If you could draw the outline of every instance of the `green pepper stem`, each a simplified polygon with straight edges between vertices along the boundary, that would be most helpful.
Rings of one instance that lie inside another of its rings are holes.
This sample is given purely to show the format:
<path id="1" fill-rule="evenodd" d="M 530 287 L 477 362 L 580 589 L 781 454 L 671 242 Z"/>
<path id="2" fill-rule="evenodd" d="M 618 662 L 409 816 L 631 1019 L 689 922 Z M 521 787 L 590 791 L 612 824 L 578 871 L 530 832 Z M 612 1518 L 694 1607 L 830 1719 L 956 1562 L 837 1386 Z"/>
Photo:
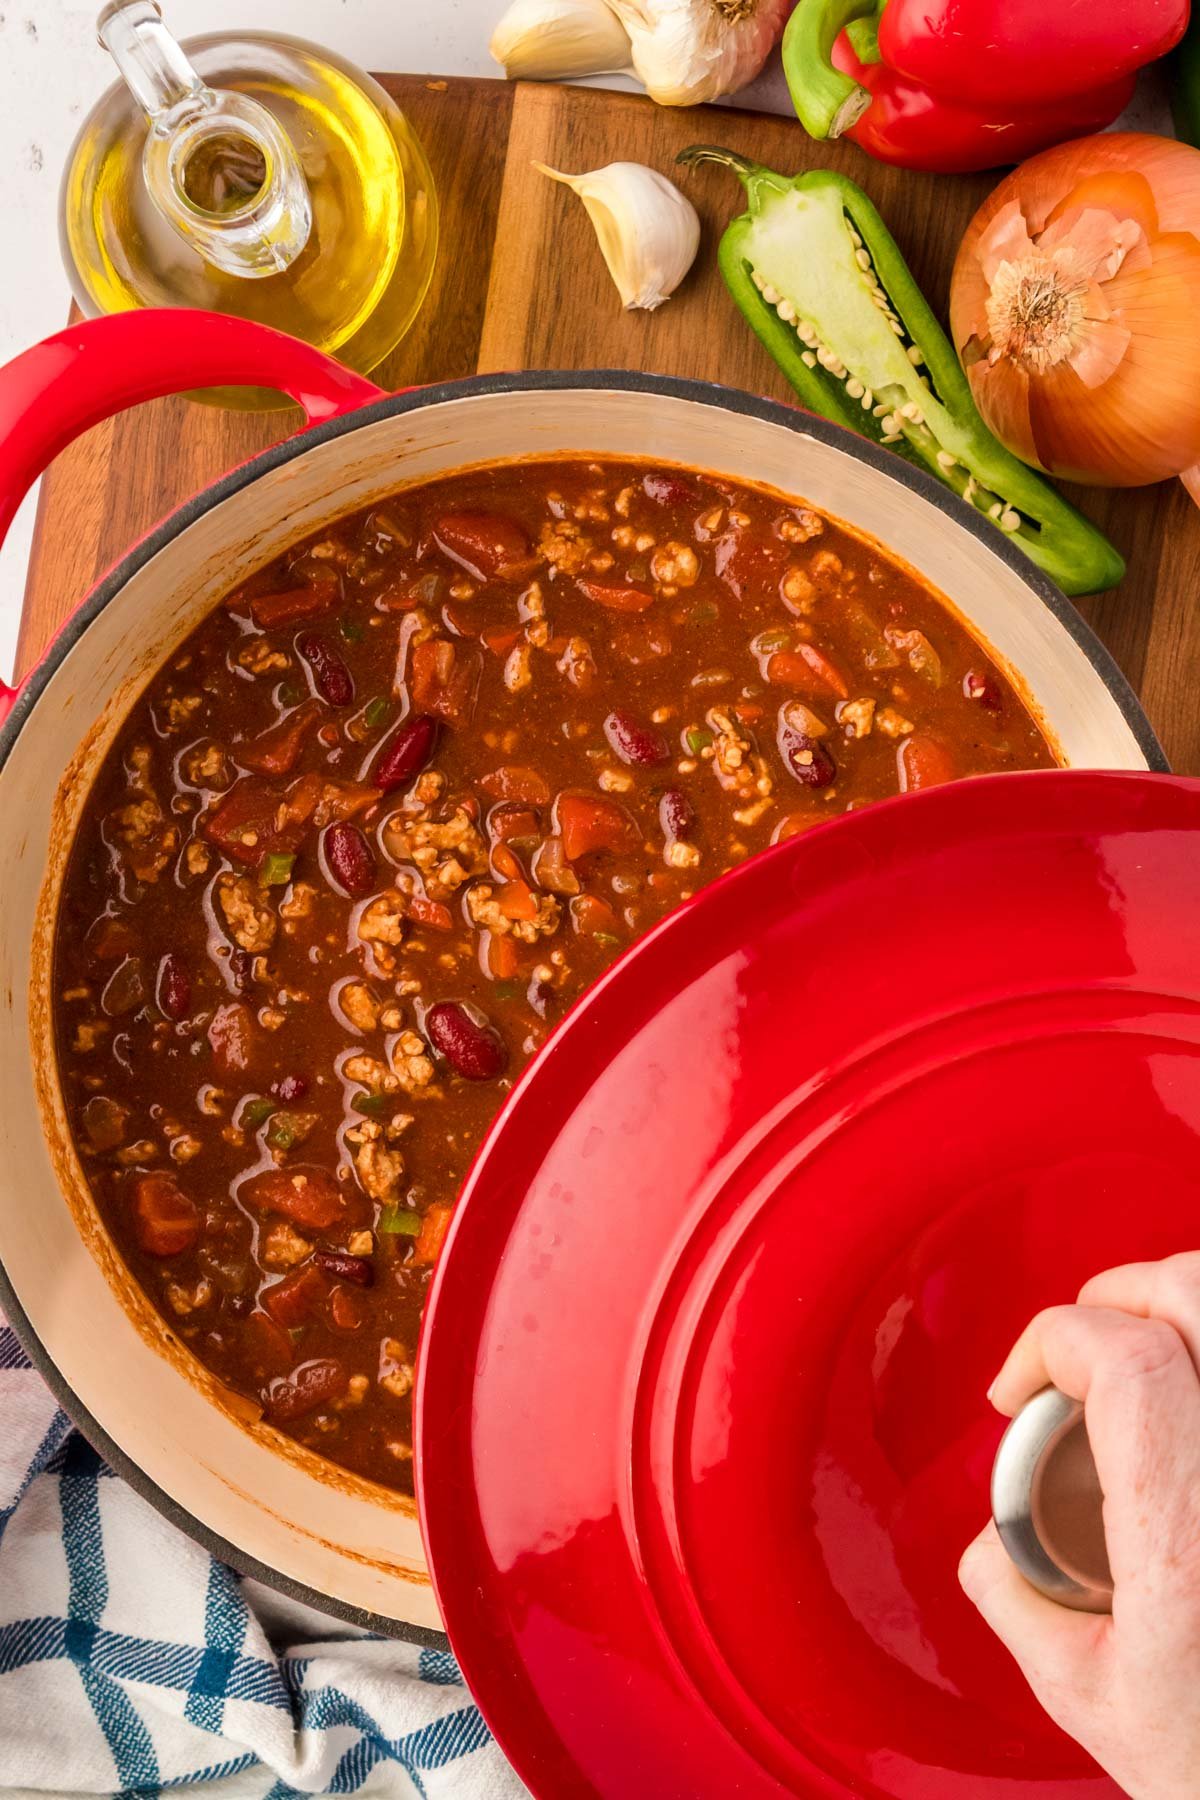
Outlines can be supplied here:
<path id="1" fill-rule="evenodd" d="M 872 101 L 867 90 L 834 67 L 831 54 L 837 38 L 848 25 L 878 12 L 878 0 L 800 0 L 791 16 L 783 37 L 783 65 L 795 111 L 810 136 L 820 140 L 840 137 L 860 119 Z"/>
<path id="2" fill-rule="evenodd" d="M 730 168 L 745 181 L 757 172 L 761 166 L 735 152 L 722 147 L 710 145 L 693 145 L 680 151 L 676 159 L 677 163 L 691 168 L 708 161 Z"/>

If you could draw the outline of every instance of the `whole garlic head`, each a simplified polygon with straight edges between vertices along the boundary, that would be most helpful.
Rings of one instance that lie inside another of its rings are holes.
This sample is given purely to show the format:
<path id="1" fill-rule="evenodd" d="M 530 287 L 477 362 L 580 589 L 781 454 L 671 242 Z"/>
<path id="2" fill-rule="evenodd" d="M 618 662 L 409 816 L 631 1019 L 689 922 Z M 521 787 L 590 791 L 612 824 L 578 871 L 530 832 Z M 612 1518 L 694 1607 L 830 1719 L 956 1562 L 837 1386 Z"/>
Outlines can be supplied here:
<path id="1" fill-rule="evenodd" d="M 575 177 L 541 164 L 533 165 L 552 179 L 568 186 L 581 198 L 596 230 L 601 250 L 626 310 L 657 308 L 675 291 L 693 265 L 699 246 L 701 229 L 696 209 L 666 177 L 640 163 L 620 162 Z"/>
<path id="2" fill-rule="evenodd" d="M 760 72 L 794 5 L 796 0 L 607 0 L 629 36 L 634 71 L 652 98 L 664 105 L 688 105 L 708 101 L 742 88 Z"/>
<path id="3" fill-rule="evenodd" d="M 606 0 L 514 0 L 494 30 L 489 47 L 492 57 L 503 66 L 508 79 L 565 80 L 597 74 L 629 71 L 632 56 L 628 36 Z"/>

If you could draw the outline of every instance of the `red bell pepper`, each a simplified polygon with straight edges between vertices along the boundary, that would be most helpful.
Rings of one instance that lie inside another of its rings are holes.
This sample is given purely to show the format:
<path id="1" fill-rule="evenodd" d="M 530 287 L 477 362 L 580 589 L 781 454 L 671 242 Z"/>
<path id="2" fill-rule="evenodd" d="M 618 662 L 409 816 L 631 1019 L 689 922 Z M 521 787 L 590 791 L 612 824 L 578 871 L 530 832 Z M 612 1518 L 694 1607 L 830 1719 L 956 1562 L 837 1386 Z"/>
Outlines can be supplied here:
<path id="1" fill-rule="evenodd" d="M 876 158 L 906 167 L 947 172 L 981 169 L 1019 160 L 1058 141 L 1098 130 L 1118 115 L 1131 96 L 1137 69 L 1172 49 L 1187 28 L 1189 0 L 1092 0 L 1088 7 L 1056 7 L 1051 0 L 800 0 L 784 36 L 784 65 L 796 112 L 810 134 L 819 139 L 846 135 Z"/>

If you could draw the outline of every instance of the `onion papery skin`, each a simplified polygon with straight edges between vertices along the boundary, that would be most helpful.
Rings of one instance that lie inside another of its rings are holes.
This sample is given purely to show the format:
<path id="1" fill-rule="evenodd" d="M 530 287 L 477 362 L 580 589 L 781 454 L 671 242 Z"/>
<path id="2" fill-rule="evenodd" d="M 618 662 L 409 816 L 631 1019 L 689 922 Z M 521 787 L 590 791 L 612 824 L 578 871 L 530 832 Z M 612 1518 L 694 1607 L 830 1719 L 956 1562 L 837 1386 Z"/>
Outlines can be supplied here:
<path id="1" fill-rule="evenodd" d="M 995 435 L 1020 459 L 1055 476 L 1094 485 L 1137 486 L 1172 477 L 1200 463 L 1200 151 L 1172 140 L 1139 133 L 1105 133 L 1058 146 L 1032 158 L 1007 177 L 980 208 L 964 236 L 951 282 L 951 331 L 978 408 Z"/>

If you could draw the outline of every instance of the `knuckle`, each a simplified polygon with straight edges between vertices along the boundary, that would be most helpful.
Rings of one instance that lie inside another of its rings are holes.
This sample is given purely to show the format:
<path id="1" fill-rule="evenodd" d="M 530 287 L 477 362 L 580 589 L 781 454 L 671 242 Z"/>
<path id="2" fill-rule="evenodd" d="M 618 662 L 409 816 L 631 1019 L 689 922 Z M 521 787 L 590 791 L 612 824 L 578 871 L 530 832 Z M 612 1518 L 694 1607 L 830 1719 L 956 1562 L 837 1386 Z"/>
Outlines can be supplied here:
<path id="1" fill-rule="evenodd" d="M 1187 1252 L 1170 1257 L 1157 1265 L 1155 1273 L 1155 1307 L 1170 1312 L 1196 1313 L 1200 1308 L 1200 1252 Z"/>
<path id="2" fill-rule="evenodd" d="M 1145 1378 L 1162 1373 L 1187 1356 L 1186 1348 L 1176 1329 L 1165 1321 L 1156 1318 L 1132 1320 L 1114 1335 L 1110 1356 L 1110 1372 L 1118 1378 L 1131 1379 Z"/>

